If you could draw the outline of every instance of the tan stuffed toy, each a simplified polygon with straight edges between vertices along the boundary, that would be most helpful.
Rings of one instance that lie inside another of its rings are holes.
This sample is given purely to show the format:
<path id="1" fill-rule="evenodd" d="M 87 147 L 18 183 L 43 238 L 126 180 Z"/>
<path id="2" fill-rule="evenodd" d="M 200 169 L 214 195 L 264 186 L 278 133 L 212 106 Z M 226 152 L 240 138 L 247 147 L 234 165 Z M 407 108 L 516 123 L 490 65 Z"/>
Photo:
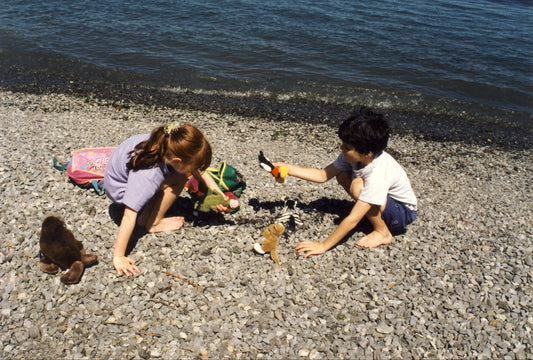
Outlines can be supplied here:
<path id="1" fill-rule="evenodd" d="M 264 232 L 264 239 L 262 245 L 257 244 L 259 243 L 254 244 L 254 249 L 257 253 L 261 254 L 265 254 L 266 252 L 270 252 L 271 257 L 274 262 L 279 263 L 279 260 L 277 256 L 277 249 L 279 236 L 284 232 L 285 228 L 281 223 L 276 223 L 270 225 Z"/>
<path id="2" fill-rule="evenodd" d="M 91 254 L 86 254 L 82 242 L 78 241 L 67 227 L 62 219 L 56 216 L 47 216 L 43 222 L 40 237 L 40 268 L 43 272 L 51 274 L 56 274 L 60 268 L 68 270 L 59 279 L 66 284 L 73 284 L 79 282 L 85 267 L 91 266 L 97 262 L 97 255 Z"/>

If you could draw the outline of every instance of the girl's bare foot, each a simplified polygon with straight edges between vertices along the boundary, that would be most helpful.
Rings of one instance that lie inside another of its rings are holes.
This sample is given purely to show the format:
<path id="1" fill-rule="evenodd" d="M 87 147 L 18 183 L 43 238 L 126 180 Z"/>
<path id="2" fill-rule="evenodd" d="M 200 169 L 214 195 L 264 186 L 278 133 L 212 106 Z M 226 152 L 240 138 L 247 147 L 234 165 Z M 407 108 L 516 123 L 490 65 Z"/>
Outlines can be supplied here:
<path id="1" fill-rule="evenodd" d="M 362 238 L 356 242 L 356 245 L 367 248 L 373 248 L 377 247 L 381 245 L 386 245 L 391 243 L 392 241 L 392 235 L 389 233 L 386 235 L 380 233 L 376 231 L 373 231 L 373 232 Z"/>
<path id="2" fill-rule="evenodd" d="M 148 232 L 151 233 L 174 231 L 178 230 L 183 226 L 184 222 L 184 218 L 176 216 L 177 217 L 169 217 L 161 219 L 161 221 L 156 225 L 154 225 L 148 229 Z"/>

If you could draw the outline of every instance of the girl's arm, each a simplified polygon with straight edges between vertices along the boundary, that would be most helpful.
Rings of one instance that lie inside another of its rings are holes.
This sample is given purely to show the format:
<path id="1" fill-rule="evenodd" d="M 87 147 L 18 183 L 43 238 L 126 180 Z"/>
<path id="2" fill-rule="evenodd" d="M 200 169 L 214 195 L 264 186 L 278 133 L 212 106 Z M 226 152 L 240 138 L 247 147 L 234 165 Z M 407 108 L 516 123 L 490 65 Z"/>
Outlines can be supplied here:
<path id="1" fill-rule="evenodd" d="M 137 216 L 137 212 L 126 206 L 124 213 L 117 235 L 113 256 L 113 264 L 119 276 L 124 275 L 128 276 L 137 274 L 141 271 L 135 264 L 135 260 L 132 259 L 125 256 L 125 252 L 136 223 Z"/>
<path id="2" fill-rule="evenodd" d="M 216 183 L 206 170 L 202 173 L 199 172 L 199 171 L 195 171 L 191 174 L 199 181 L 200 181 L 204 182 L 207 187 L 212 190 L 216 191 L 221 194 L 223 195 L 225 201 L 229 200 L 229 198 L 224 194 Z M 217 210 L 213 210 L 215 211 L 219 211 L 224 212 L 228 209 L 225 206 L 221 205 L 217 205 Z"/>
<path id="3" fill-rule="evenodd" d="M 207 171 L 204 171 L 204 172 L 200 174 L 201 179 L 206 185 L 209 189 L 216 191 L 223 195 L 224 195 L 222 191 L 221 191 L 219 187 Z"/>
<path id="4" fill-rule="evenodd" d="M 287 169 L 289 175 L 300 178 L 301 179 L 318 183 L 322 183 L 326 182 L 333 177 L 341 172 L 331 164 L 323 169 L 311 168 L 306 168 L 294 165 L 282 163 L 274 163 L 274 166 L 285 166 Z"/>

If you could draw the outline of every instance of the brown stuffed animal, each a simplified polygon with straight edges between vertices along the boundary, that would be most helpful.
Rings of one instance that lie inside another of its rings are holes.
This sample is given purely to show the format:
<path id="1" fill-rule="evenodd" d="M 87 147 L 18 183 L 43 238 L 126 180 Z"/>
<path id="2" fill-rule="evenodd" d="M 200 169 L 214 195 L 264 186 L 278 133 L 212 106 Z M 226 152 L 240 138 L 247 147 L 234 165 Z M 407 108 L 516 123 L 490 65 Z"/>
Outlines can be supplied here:
<path id="1" fill-rule="evenodd" d="M 278 239 L 280 235 L 284 232 L 285 228 L 281 223 L 276 223 L 270 225 L 264 232 L 265 237 L 261 246 L 258 243 L 254 244 L 254 249 L 257 253 L 264 254 L 267 252 L 270 252 L 272 260 L 277 263 L 279 263 L 279 258 L 278 260 L 277 253 Z"/>
<path id="2" fill-rule="evenodd" d="M 79 282 L 85 267 L 91 266 L 97 262 L 97 255 L 91 254 L 86 254 L 82 242 L 78 241 L 67 227 L 62 219 L 56 216 L 47 216 L 43 222 L 40 237 L 40 268 L 43 272 L 51 274 L 56 274 L 60 268 L 68 270 L 59 279 L 66 284 L 73 284 Z"/>

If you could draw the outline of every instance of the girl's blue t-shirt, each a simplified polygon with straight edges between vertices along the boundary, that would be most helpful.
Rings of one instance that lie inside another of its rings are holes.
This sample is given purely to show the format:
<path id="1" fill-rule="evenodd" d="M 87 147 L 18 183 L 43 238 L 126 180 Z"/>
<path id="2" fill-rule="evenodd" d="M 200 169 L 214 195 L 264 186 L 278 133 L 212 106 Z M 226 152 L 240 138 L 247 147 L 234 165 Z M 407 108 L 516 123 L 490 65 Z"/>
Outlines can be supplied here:
<path id="1" fill-rule="evenodd" d="M 118 146 L 112 153 L 105 170 L 104 181 L 106 195 L 114 202 L 122 204 L 137 212 L 139 212 L 161 187 L 165 178 L 171 171 L 164 161 L 159 165 L 149 169 L 133 170 L 129 170 L 126 165 L 132 155 L 128 154 L 134 149 L 137 144 L 148 139 L 151 134 L 141 134 L 130 137 Z"/>

